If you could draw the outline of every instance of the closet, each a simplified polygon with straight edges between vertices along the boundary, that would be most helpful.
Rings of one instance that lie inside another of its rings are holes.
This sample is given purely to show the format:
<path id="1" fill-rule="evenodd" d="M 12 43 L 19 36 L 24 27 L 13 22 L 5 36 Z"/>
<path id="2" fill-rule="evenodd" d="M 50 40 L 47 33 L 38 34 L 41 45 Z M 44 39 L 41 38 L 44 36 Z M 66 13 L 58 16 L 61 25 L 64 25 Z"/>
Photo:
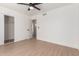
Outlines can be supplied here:
<path id="1" fill-rule="evenodd" d="M 4 15 L 4 44 L 14 42 L 14 17 L 10 16 Z"/>

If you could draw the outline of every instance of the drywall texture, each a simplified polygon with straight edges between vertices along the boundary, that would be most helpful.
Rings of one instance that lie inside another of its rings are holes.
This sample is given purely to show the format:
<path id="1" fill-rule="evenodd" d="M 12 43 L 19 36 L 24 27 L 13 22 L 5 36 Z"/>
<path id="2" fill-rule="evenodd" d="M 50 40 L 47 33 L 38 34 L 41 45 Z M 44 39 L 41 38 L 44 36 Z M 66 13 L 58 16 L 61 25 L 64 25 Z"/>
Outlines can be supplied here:
<path id="1" fill-rule="evenodd" d="M 19 12 L 17 12 L 13 10 L 6 8 L 0 6 L 0 44 L 3 44 L 4 42 L 4 15 L 6 15 L 14 17 L 14 36 L 15 42 L 18 41 L 25 39 L 29 39 L 30 37 L 30 21 L 27 15 L 23 14 Z M 29 31 L 26 30 L 29 29 Z"/>
<path id="2" fill-rule="evenodd" d="M 45 15 L 40 14 L 32 17 L 33 18 L 34 17 L 34 19 L 37 19 L 37 38 L 40 40 L 48 41 L 51 42 L 63 45 L 75 48 L 78 48 L 79 50 L 79 4 L 71 4 L 73 5 L 66 6 L 59 8 L 57 8 L 51 11 L 47 12 L 47 15 L 43 16 Z"/>

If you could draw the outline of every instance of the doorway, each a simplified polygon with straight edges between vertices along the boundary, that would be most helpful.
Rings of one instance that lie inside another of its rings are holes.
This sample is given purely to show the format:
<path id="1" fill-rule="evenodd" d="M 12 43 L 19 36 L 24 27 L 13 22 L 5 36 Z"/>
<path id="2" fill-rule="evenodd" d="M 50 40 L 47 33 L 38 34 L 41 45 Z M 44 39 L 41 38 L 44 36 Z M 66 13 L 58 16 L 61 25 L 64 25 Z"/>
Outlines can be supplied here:
<path id="1" fill-rule="evenodd" d="M 37 34 L 36 25 L 36 20 L 32 20 L 32 38 L 36 39 Z"/>
<path id="2" fill-rule="evenodd" d="M 10 16 L 4 15 L 4 44 L 9 43 L 15 42 L 14 41 L 14 17 Z"/>

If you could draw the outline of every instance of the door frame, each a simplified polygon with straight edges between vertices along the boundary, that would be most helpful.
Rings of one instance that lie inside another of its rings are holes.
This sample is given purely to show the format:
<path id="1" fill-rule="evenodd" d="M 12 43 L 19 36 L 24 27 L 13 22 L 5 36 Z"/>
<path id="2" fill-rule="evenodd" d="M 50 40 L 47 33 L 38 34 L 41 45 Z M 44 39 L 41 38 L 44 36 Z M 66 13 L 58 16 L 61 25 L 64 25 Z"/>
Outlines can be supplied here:
<path id="1" fill-rule="evenodd" d="M 14 33 L 13 34 L 14 38 L 8 42 L 11 43 L 15 42 L 15 17 L 13 16 L 5 15 L 4 16 L 4 44 L 7 44 L 8 40 L 6 40 L 5 35 L 5 30 L 6 32 L 5 27 L 5 19 L 6 21 L 5 17 L 7 16 L 8 17 L 13 17 L 13 19 L 14 25 L 13 23 L 14 27 L 13 25 L 14 30 L 13 31 Z"/>

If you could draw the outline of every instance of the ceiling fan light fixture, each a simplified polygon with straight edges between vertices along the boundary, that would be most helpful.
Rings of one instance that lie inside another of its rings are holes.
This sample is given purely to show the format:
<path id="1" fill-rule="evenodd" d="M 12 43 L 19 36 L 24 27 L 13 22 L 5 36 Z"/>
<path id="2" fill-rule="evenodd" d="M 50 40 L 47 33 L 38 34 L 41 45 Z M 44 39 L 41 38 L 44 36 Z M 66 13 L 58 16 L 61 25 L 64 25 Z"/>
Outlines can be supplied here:
<path id="1" fill-rule="evenodd" d="M 28 8 L 33 9 L 35 9 L 31 6 Z"/>
<path id="2" fill-rule="evenodd" d="M 36 9 L 40 11 L 41 9 L 36 6 L 37 5 L 42 4 L 40 3 L 27 3 L 29 4 L 25 3 L 18 3 L 18 4 L 30 6 L 28 7 L 28 11 L 29 11 L 33 9 Z"/>
<path id="3" fill-rule="evenodd" d="M 30 11 L 30 8 L 28 8 L 28 11 Z"/>

